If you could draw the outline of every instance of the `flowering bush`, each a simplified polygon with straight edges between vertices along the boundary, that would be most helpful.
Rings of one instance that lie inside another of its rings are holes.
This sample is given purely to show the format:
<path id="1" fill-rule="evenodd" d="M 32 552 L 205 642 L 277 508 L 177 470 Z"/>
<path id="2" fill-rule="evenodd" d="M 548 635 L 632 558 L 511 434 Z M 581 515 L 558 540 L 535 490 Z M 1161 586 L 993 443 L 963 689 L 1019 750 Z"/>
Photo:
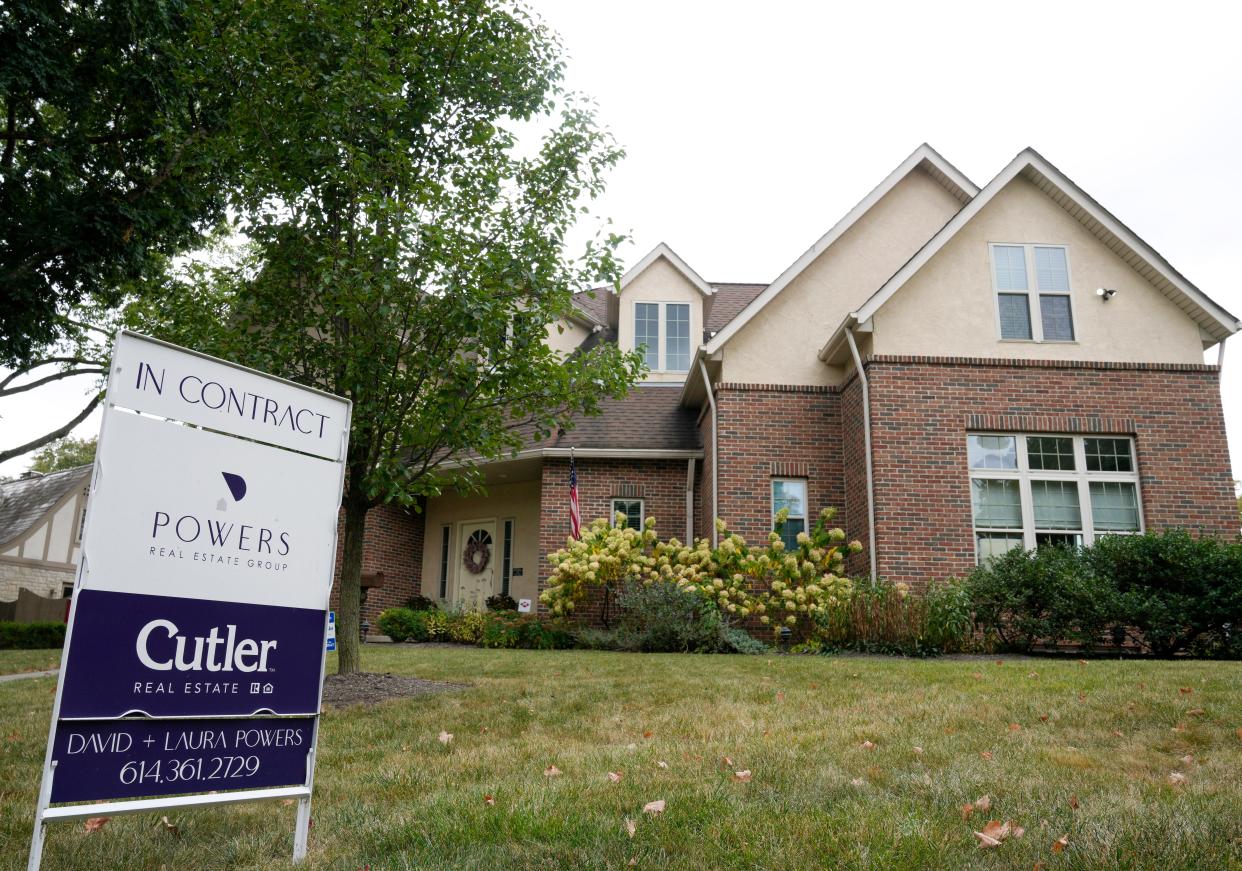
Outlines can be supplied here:
<path id="1" fill-rule="evenodd" d="M 705 538 L 686 546 L 675 538 L 660 542 L 655 530 L 655 518 L 647 518 L 642 531 L 627 528 L 621 513 L 613 527 L 601 518 L 593 522 L 578 540 L 568 539 L 566 547 L 550 555 L 554 571 L 540 599 L 555 616 L 570 616 L 593 585 L 604 585 L 609 592 L 622 583 L 671 583 L 714 604 L 727 620 L 755 617 L 763 625 L 800 631 L 810 626 L 818 613 L 848 597 L 853 585 L 843 574 L 845 553 L 862 550 L 859 541 L 845 543 L 845 531 L 831 525 L 836 509 L 823 509 L 811 531 L 798 533 L 796 549 L 788 550 L 780 534 L 788 514 L 783 511 L 777 514 L 776 529 L 769 534 L 766 546 L 751 546 L 719 519 L 715 522 L 721 539 L 714 549 Z"/>

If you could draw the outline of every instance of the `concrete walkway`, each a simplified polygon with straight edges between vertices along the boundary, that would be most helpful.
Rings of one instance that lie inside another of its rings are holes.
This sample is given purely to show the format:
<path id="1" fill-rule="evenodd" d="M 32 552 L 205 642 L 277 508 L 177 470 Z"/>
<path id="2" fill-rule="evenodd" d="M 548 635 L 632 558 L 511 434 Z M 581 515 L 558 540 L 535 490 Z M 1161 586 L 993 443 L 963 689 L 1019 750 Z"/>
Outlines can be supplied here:
<path id="1" fill-rule="evenodd" d="M 36 671 L 19 673 L 6 675 L 0 675 L 0 683 L 32 678 L 49 677 L 55 676 L 59 673 L 57 668 L 52 670 Z"/>

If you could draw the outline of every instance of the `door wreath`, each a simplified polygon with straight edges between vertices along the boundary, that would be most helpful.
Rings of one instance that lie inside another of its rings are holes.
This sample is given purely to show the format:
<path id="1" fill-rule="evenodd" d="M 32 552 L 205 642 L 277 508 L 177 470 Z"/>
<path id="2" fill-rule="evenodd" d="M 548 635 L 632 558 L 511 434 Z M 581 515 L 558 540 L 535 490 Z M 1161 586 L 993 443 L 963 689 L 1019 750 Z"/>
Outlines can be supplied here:
<path id="1" fill-rule="evenodd" d="M 480 529 L 473 532 L 468 539 L 464 551 L 463 564 L 467 571 L 473 574 L 481 574 L 486 568 L 490 559 L 490 553 L 491 535 L 485 530 Z"/>

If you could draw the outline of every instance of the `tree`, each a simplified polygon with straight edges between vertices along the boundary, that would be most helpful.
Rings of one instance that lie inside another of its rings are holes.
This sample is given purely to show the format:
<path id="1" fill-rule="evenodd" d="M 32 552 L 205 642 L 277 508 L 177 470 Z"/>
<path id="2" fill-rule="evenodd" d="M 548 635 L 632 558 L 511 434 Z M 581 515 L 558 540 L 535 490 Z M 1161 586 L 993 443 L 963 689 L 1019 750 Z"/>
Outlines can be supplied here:
<path id="1" fill-rule="evenodd" d="M 202 233 L 224 216 L 226 170 L 214 141 L 234 93 L 226 61 L 213 42 L 189 37 L 203 32 L 201 16 L 213 4 L 164 0 L 13 0 L 0 5 L 0 365 L 15 369 L 0 384 L 0 397 L 75 375 L 97 375 L 107 359 L 73 352 L 74 347 L 90 343 L 90 330 L 76 314 L 78 308 L 114 307 L 137 285 L 158 275 L 172 255 L 201 243 Z M 103 395 L 96 390 L 82 410 L 64 426 L 34 441 L 0 453 L 0 461 L 35 449 L 64 435 L 91 412 Z"/>
<path id="2" fill-rule="evenodd" d="M 621 153 L 587 108 L 563 91 L 561 49 L 554 34 L 522 9 L 498 0 L 474 2 L 343 0 L 327 3 L 275 0 L 240 21 L 226 10 L 209 30 L 225 37 L 243 95 L 230 118 L 230 141 L 246 171 L 234 207 L 252 244 L 248 258 L 208 270 L 139 306 L 134 317 L 159 334 L 350 398 L 355 403 L 346 468 L 343 557 L 338 615 L 340 672 L 357 671 L 361 559 L 368 510 L 385 502 L 411 507 L 451 486 L 478 487 L 477 465 L 568 423 L 570 415 L 596 412 L 602 398 L 622 395 L 641 373 L 641 359 L 607 343 L 565 360 L 546 346 L 547 330 L 570 311 L 573 291 L 619 274 L 612 254 L 619 237 L 596 238 L 577 259 L 566 257 L 565 238 Z M 522 131 L 542 131 L 535 149 L 526 149 Z"/>
<path id="3" fill-rule="evenodd" d="M 34 471 L 47 473 L 69 469 L 93 463 L 98 439 L 93 437 L 88 439 L 67 437 L 46 446 L 34 455 L 30 468 Z"/>

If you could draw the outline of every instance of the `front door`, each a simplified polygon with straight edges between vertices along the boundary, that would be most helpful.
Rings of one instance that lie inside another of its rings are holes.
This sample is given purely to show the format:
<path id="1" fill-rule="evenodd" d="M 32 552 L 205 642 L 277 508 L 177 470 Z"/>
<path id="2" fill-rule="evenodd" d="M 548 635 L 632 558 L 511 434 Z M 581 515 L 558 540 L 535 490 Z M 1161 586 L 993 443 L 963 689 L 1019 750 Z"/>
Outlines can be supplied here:
<path id="1" fill-rule="evenodd" d="M 486 599 L 497 592 L 496 580 L 497 576 L 496 563 L 499 557 L 496 546 L 496 523 L 495 519 L 462 522 L 459 526 L 457 540 L 459 544 L 456 593 L 455 598 L 458 604 L 482 610 Z"/>

